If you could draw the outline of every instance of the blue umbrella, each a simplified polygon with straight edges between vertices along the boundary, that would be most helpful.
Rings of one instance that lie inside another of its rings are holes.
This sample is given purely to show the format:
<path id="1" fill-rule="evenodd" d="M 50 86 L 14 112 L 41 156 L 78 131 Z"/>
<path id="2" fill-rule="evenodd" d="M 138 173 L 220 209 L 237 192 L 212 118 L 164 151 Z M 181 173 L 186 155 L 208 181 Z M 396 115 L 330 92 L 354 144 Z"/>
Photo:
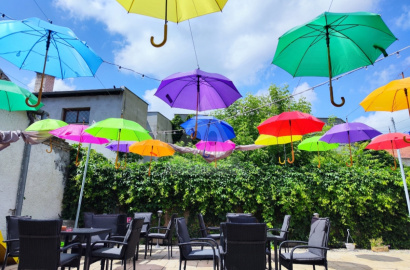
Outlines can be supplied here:
<path id="1" fill-rule="evenodd" d="M 196 138 L 200 139 L 204 141 L 212 141 L 223 142 L 236 137 L 233 128 L 226 122 L 218 119 L 212 116 L 197 116 L 197 131 Z M 181 124 L 185 131 L 188 135 L 194 135 L 196 122 L 196 117 L 194 117 Z"/>
<path id="2" fill-rule="evenodd" d="M 63 79 L 76 77 L 93 76 L 103 61 L 86 43 L 78 39 L 74 33 L 68 28 L 55 25 L 37 18 L 30 18 L 23 20 L 10 20 L 0 21 L 0 56 L 22 69 L 34 71 L 43 74 L 40 88 L 38 96 L 38 104 L 31 105 L 26 100 L 27 106 L 34 107 L 40 105 L 44 74 Z"/>

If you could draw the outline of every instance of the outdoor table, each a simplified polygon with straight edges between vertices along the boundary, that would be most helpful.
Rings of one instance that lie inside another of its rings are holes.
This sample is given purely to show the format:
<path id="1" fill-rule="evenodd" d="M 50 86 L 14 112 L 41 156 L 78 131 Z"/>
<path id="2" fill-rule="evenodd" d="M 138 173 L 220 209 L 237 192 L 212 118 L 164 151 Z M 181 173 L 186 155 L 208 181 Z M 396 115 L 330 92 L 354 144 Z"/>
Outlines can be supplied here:
<path id="1" fill-rule="evenodd" d="M 84 270 L 89 270 L 89 263 L 91 251 L 91 237 L 95 235 L 98 235 L 104 233 L 111 233 L 112 229 L 110 228 L 75 228 L 71 231 L 61 231 L 61 235 L 65 235 L 65 245 L 69 242 L 69 237 L 75 235 L 80 236 L 84 236 L 86 240 L 86 249 L 84 257 Z"/>
<path id="2" fill-rule="evenodd" d="M 269 254 L 268 252 L 269 264 L 269 269 L 272 269 L 271 264 L 271 243 L 273 240 L 274 244 L 274 252 L 275 266 L 275 270 L 278 270 L 278 253 L 277 246 L 278 242 L 276 241 L 275 234 L 274 236 L 271 232 L 267 232 L 267 239 Z"/>

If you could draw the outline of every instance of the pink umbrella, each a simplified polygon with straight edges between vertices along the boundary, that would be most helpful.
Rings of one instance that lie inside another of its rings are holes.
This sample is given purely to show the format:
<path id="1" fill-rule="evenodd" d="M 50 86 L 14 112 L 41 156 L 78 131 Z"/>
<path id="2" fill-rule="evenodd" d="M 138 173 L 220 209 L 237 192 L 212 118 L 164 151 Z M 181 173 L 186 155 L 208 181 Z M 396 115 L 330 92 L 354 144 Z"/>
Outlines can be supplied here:
<path id="1" fill-rule="evenodd" d="M 202 141 L 202 140 L 195 145 L 197 149 L 206 151 L 223 152 L 234 150 L 236 145 L 230 140 L 224 141 L 226 142 L 208 141 Z M 215 168 L 216 166 L 216 153 L 215 155 Z"/>
<path id="2" fill-rule="evenodd" d="M 74 141 L 79 142 L 77 153 L 76 161 L 75 163 L 77 167 L 79 165 L 78 158 L 80 148 L 82 143 L 89 143 L 86 161 L 80 194 L 75 223 L 75 228 L 77 228 L 78 224 L 79 215 L 85 182 L 88 166 L 89 157 L 91 148 L 91 144 L 104 144 L 110 142 L 106 139 L 97 137 L 83 131 L 89 126 L 87 125 L 70 124 L 66 126 L 59 128 L 49 132 L 51 134 L 55 136 L 60 138 Z"/>

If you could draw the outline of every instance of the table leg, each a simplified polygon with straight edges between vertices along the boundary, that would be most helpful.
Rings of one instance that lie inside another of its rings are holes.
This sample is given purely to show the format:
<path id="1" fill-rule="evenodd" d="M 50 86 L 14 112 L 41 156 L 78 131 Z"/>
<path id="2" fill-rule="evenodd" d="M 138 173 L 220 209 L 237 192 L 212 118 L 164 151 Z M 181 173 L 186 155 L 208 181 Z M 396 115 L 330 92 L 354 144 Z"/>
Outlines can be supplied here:
<path id="1" fill-rule="evenodd" d="M 90 265 L 89 261 L 89 257 L 91 252 L 91 236 L 87 236 L 86 239 L 86 249 L 84 259 L 84 268 L 82 269 L 87 270 L 89 270 L 89 265 Z"/>
<path id="2" fill-rule="evenodd" d="M 269 270 L 273 269 L 272 268 L 271 263 L 271 241 L 268 241 L 268 249 L 269 253 L 268 254 L 269 266 Z"/>
<path id="3" fill-rule="evenodd" d="M 278 244 L 276 240 L 274 240 L 274 246 L 275 252 L 274 250 L 275 255 L 274 253 L 275 265 L 275 270 L 276 270 L 280 269 L 278 267 L 278 255 L 277 244 Z"/>

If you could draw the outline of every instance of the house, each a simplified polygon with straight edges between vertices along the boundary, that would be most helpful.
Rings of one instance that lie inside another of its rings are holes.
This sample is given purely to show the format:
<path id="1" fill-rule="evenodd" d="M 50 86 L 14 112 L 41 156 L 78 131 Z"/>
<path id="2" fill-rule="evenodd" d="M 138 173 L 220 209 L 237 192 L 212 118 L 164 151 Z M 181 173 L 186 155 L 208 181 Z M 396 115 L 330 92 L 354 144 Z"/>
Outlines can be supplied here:
<path id="1" fill-rule="evenodd" d="M 173 143 L 171 130 L 172 132 L 172 126 L 171 121 L 162 114 L 159 112 L 151 111 L 153 112 L 148 112 L 148 118 L 147 116 L 148 126 L 148 130 L 149 130 L 152 137 L 158 140 L 160 140 L 167 143 Z"/>

